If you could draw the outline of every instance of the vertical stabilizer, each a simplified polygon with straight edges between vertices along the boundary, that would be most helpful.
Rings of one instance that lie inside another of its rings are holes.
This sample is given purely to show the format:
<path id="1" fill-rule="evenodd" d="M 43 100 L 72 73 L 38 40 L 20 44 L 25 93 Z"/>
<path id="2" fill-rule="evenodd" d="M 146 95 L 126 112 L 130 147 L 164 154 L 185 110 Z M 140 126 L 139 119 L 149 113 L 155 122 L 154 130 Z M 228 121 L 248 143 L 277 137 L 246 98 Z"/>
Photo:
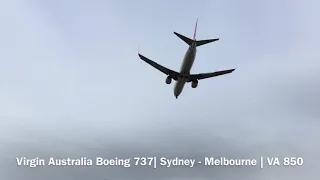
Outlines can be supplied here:
<path id="1" fill-rule="evenodd" d="M 198 18 L 197 18 L 195 27 L 194 32 L 193 41 L 196 41 L 196 34 L 197 28 Z"/>

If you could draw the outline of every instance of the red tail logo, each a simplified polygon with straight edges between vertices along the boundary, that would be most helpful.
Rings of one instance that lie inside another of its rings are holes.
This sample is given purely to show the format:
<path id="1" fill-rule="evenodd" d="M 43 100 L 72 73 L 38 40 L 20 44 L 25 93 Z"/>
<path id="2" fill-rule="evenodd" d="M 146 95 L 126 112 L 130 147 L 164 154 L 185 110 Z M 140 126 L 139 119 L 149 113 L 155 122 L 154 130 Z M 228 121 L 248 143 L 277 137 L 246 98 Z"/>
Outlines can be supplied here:
<path id="1" fill-rule="evenodd" d="M 198 17 L 197 19 L 195 27 L 194 32 L 193 40 L 196 40 L 196 33 L 197 27 Z"/>

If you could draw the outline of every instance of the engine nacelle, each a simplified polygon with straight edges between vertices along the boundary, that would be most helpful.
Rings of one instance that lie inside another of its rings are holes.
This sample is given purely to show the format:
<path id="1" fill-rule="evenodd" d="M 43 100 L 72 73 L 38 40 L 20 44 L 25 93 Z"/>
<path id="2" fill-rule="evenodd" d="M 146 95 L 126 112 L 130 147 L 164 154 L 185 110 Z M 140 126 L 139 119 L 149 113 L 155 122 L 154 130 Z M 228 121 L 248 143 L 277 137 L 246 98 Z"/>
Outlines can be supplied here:
<path id="1" fill-rule="evenodd" d="M 192 81 L 191 86 L 192 88 L 196 88 L 198 85 L 198 81 L 196 80 L 194 81 Z"/>
<path id="2" fill-rule="evenodd" d="M 166 79 L 166 84 L 171 84 L 172 80 L 172 79 L 169 75 Z"/>

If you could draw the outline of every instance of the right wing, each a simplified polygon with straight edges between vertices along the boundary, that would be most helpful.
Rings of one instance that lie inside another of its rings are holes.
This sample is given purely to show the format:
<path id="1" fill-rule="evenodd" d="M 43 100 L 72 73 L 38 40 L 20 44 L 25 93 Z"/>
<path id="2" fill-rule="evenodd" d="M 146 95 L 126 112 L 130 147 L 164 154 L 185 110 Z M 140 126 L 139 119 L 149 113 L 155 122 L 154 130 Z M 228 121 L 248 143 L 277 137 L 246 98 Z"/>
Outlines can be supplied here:
<path id="1" fill-rule="evenodd" d="M 222 75 L 230 73 L 231 73 L 236 69 L 230 69 L 228 70 L 218 71 L 210 73 L 194 74 L 190 75 L 190 79 L 193 80 L 199 80 L 213 77 Z"/>
<path id="2" fill-rule="evenodd" d="M 173 79 L 177 80 L 177 79 L 179 75 L 179 73 L 175 71 L 172 70 L 160 65 L 144 56 L 139 53 L 138 56 L 139 54 L 140 59 L 144 61 L 155 68 L 167 75 L 171 76 Z"/>

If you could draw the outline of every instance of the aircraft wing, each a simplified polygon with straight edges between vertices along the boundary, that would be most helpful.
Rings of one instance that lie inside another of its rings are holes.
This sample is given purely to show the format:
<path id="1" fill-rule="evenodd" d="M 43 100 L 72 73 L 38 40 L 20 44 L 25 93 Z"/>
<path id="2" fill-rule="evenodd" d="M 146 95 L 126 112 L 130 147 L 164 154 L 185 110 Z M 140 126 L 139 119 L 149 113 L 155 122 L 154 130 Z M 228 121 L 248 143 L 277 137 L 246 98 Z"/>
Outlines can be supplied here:
<path id="1" fill-rule="evenodd" d="M 173 79 L 177 80 L 177 79 L 179 75 L 179 73 L 175 71 L 172 70 L 160 65 L 144 56 L 139 53 L 138 56 L 139 54 L 140 59 L 144 61 L 155 68 L 167 75 L 170 75 Z"/>
<path id="2" fill-rule="evenodd" d="M 194 74 L 190 75 L 190 79 L 193 80 L 199 80 L 213 77 L 222 75 L 231 73 L 236 69 L 230 69 L 228 70 L 218 71 L 210 73 Z"/>

